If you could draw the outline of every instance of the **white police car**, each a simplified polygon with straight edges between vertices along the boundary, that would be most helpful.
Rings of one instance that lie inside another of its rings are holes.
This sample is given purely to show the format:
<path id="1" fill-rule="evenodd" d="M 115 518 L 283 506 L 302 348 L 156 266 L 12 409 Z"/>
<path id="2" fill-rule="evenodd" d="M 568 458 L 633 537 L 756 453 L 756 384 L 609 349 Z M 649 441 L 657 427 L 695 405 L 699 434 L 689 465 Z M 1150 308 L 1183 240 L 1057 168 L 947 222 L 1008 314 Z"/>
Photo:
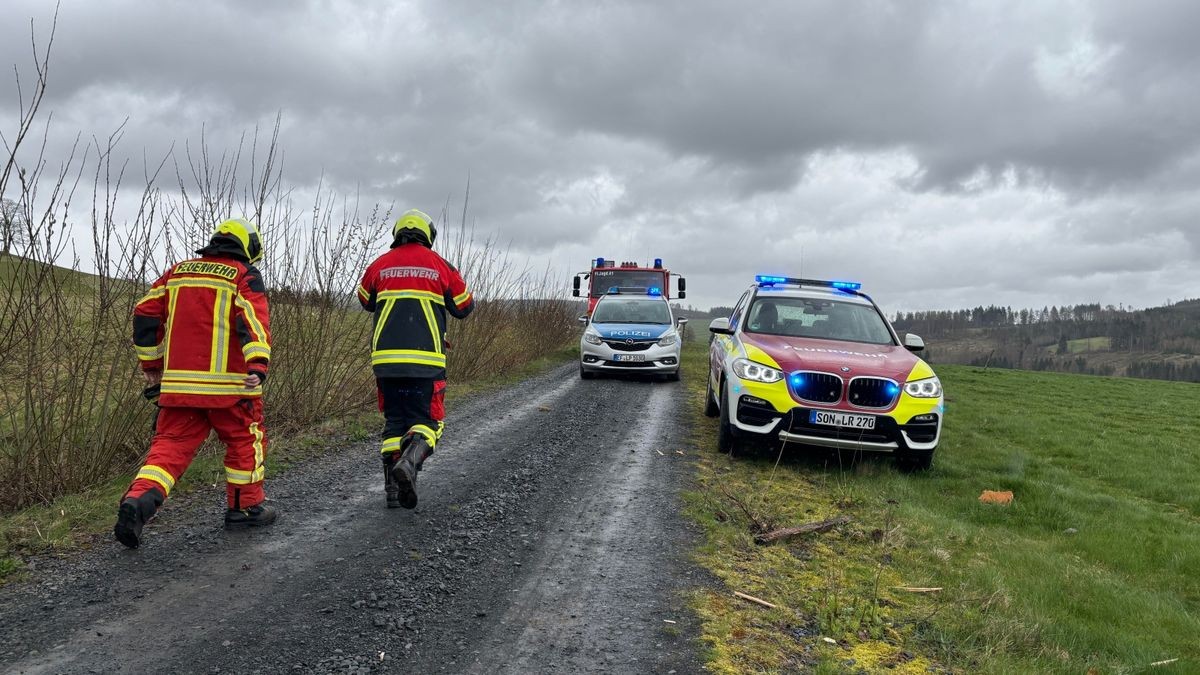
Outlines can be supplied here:
<path id="1" fill-rule="evenodd" d="M 580 374 L 583 379 L 591 379 L 601 372 L 634 372 L 664 374 L 671 380 L 679 380 L 681 345 L 679 328 L 688 321 L 684 318 L 675 320 L 668 302 L 657 288 L 643 289 L 613 288 L 597 302 L 590 318 L 581 315 L 580 321 L 586 324 L 580 345 Z"/>

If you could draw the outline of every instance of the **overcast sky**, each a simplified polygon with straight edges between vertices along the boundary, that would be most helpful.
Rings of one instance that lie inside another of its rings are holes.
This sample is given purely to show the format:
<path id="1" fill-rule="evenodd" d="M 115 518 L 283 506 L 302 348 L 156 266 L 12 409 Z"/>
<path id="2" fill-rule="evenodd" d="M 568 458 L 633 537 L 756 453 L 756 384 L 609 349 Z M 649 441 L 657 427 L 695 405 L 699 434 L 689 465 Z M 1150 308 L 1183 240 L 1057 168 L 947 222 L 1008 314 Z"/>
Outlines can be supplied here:
<path id="1" fill-rule="evenodd" d="M 47 101 L 59 133 L 107 134 L 129 118 L 123 147 L 136 156 L 197 135 L 203 124 L 215 138 L 231 137 L 282 112 L 287 182 L 303 190 L 318 181 L 401 206 L 436 211 L 472 179 L 472 210 L 480 229 L 498 232 L 520 256 L 577 272 L 593 257 L 662 259 L 689 278 L 690 303 L 730 305 L 756 272 L 859 279 L 886 309 L 948 308 L 993 303 L 1023 306 L 1092 302 L 1146 306 L 1200 294 L 1200 3 L 1189 0 L 1128 2 L 706 1 L 468 2 L 63 0 Z M 46 28 L 53 10 L 42 0 L 6 0 L 0 31 L 0 64 L 29 65 L 28 19 Z M 0 130 L 14 128 L 15 91 L 0 85 Z"/>

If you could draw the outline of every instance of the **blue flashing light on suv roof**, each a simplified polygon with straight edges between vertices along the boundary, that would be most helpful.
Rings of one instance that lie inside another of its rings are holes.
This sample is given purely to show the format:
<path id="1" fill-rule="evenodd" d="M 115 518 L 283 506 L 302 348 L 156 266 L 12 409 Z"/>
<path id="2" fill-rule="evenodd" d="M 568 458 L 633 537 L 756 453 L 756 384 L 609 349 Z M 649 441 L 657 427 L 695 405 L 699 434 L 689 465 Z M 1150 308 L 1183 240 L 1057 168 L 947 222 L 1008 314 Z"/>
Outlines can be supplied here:
<path id="1" fill-rule="evenodd" d="M 845 291 L 856 291 L 862 288 L 861 282 L 819 280 L 795 278 L 778 276 L 764 275 L 757 275 L 755 278 L 756 282 L 761 286 L 767 287 L 775 285 L 795 285 L 827 287 Z"/>

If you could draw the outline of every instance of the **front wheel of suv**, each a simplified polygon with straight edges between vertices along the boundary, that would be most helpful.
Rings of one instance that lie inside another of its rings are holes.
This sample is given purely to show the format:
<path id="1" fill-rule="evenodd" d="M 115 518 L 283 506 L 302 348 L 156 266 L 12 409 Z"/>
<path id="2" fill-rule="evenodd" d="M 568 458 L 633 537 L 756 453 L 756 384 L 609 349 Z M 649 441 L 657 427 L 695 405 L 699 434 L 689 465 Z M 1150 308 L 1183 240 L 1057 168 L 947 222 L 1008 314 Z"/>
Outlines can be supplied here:
<path id="1" fill-rule="evenodd" d="M 704 415 L 708 417 L 717 417 L 719 413 L 719 408 L 715 399 L 711 384 L 711 377 L 707 378 L 705 400 Z"/>
<path id="2" fill-rule="evenodd" d="M 735 446 L 735 440 L 733 427 L 729 415 L 728 397 L 726 392 L 726 388 L 722 385 L 721 387 L 719 415 L 718 446 L 718 450 L 724 453 L 732 454 Z"/>

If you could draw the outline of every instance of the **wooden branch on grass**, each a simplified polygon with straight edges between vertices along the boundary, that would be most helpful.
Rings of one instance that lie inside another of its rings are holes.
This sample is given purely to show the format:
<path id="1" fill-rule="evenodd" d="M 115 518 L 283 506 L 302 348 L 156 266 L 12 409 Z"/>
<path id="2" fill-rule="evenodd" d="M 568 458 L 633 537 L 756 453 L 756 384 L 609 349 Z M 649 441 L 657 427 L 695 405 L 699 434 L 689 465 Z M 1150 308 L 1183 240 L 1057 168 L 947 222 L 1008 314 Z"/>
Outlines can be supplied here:
<path id="1" fill-rule="evenodd" d="M 808 523 L 797 526 L 781 528 L 755 536 L 755 542 L 759 544 L 766 544 L 786 538 L 806 534 L 823 532 L 850 522 L 851 517 L 844 515 L 826 520 Z"/>
<path id="2" fill-rule="evenodd" d="M 724 497 L 740 508 L 749 520 L 754 531 L 759 532 L 763 532 L 768 529 L 767 525 L 758 518 L 744 501 L 731 493 L 723 483 L 718 483 L 717 487 Z M 758 536 L 762 535 L 756 535 L 756 541 Z"/>
<path id="3" fill-rule="evenodd" d="M 738 591 L 734 591 L 733 594 L 737 597 L 762 606 L 768 608 L 773 609 L 777 608 L 777 605 L 761 599 Z"/>

